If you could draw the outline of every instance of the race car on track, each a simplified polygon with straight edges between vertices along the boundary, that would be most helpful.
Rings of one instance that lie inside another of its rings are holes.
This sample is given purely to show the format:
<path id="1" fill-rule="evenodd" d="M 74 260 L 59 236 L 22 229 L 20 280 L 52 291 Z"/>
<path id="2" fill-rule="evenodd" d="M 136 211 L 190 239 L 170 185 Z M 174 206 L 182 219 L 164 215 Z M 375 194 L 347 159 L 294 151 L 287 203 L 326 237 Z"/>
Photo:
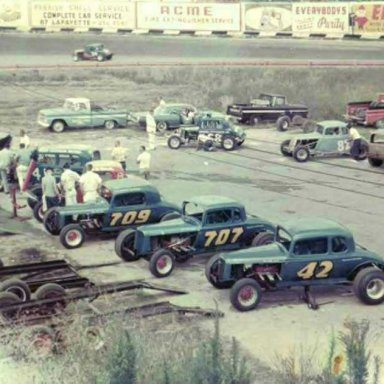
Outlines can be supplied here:
<path id="1" fill-rule="evenodd" d="M 82 49 L 75 50 L 72 57 L 74 61 L 87 60 L 96 60 L 100 62 L 112 59 L 113 53 L 109 50 L 105 48 L 103 44 L 97 43 L 93 43 L 87 45 Z"/>
<path id="2" fill-rule="evenodd" d="M 247 215 L 243 205 L 227 197 L 210 195 L 197 197 L 183 203 L 181 217 L 154 225 L 147 225 L 141 226 L 134 230 L 126 230 L 120 233 L 115 242 L 115 251 L 120 258 L 126 261 L 134 261 L 142 257 L 149 258 L 149 268 L 152 274 L 157 277 L 166 277 L 172 272 L 175 262 L 184 262 L 194 255 L 212 252 L 237 249 L 257 245 L 265 244 L 273 239 L 274 227 L 271 223 L 256 216 Z"/>
<path id="3" fill-rule="evenodd" d="M 230 121 L 223 117 L 203 117 L 199 123 L 199 125 L 193 126 L 182 126 L 168 138 L 168 145 L 170 149 L 178 149 L 182 145 L 190 144 L 194 143 L 199 145 L 199 142 L 203 142 L 205 146 L 216 146 L 221 147 L 225 150 L 233 150 L 242 144 L 245 140 L 246 135 L 242 128 L 236 126 Z"/>
<path id="4" fill-rule="evenodd" d="M 281 153 L 285 156 L 293 156 L 294 159 L 299 162 L 305 162 L 314 157 L 334 156 L 351 155 L 351 140 L 348 131 L 348 125 L 347 123 L 335 120 L 330 120 L 317 123 L 314 132 L 304 134 L 282 142 L 280 147 Z M 360 153 L 352 158 L 356 160 L 362 160 L 366 159 L 368 150 L 368 144 L 365 139 L 362 139 L 362 143 L 360 147 Z"/>
<path id="5" fill-rule="evenodd" d="M 53 235 L 60 235 L 60 241 L 67 249 L 79 248 L 84 242 L 86 235 L 99 235 L 103 233 L 116 233 L 124 229 L 148 223 L 155 223 L 165 219 L 179 215 L 180 209 L 175 205 L 163 200 L 156 188 L 141 178 L 134 177 L 105 181 L 101 189 L 101 195 L 95 203 L 86 203 L 63 207 L 55 207 L 48 210 L 44 217 L 44 228 Z"/>
<path id="6" fill-rule="evenodd" d="M 303 286 L 308 294 L 309 286 L 330 285 L 353 285 L 356 296 L 364 303 L 370 305 L 381 304 L 384 300 L 384 258 L 356 244 L 352 234 L 347 228 L 331 220 L 314 217 L 292 220 L 277 227 L 274 242 L 260 247 L 214 255 L 206 265 L 206 276 L 209 282 L 216 288 L 231 288 L 230 295 L 230 300 L 233 306 L 240 311 L 248 311 L 258 307 L 264 291 L 295 286 Z"/>

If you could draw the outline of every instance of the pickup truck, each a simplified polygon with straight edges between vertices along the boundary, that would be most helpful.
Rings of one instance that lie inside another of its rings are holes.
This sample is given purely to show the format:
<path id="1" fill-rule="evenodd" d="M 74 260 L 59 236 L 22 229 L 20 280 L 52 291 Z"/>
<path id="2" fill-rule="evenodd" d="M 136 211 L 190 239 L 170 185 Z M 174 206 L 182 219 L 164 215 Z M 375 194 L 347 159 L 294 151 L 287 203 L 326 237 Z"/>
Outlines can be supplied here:
<path id="1" fill-rule="evenodd" d="M 354 124 L 366 126 L 372 126 L 378 128 L 384 128 L 384 94 L 378 94 L 376 101 L 367 101 L 351 102 L 347 104 L 346 115 L 344 116 L 347 122 Z"/>
<path id="2" fill-rule="evenodd" d="M 370 139 L 368 145 L 368 156 L 367 154 L 369 164 L 373 167 L 379 167 L 383 164 L 384 160 L 384 133 L 382 132 L 377 131 L 377 132 L 371 134 Z"/>
<path id="3" fill-rule="evenodd" d="M 308 107 L 301 104 L 288 104 L 286 97 L 281 95 L 263 93 L 256 99 L 251 100 L 249 104 L 235 104 L 227 106 L 227 114 L 236 117 L 242 123 L 247 123 L 251 125 L 255 125 L 262 121 L 269 121 L 276 122 L 277 129 L 280 131 L 286 131 L 291 124 L 298 125 L 302 124 L 308 116 Z"/>
<path id="4" fill-rule="evenodd" d="M 116 127 L 123 127 L 127 126 L 128 121 L 132 120 L 131 114 L 124 110 L 120 110 L 104 109 L 103 107 L 93 104 L 89 99 L 83 98 L 67 98 L 64 103 L 63 107 L 59 108 L 45 109 L 39 111 L 38 118 L 38 124 L 43 127 L 51 130 L 56 133 L 61 133 L 67 128 L 101 127 L 103 127 L 110 130 Z"/>

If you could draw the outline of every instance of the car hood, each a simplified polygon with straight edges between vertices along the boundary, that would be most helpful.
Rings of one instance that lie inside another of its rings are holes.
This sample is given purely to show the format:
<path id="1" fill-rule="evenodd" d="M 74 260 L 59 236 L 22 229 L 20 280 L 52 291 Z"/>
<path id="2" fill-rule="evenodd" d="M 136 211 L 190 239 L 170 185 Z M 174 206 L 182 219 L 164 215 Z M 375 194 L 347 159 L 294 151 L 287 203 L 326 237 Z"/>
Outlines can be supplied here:
<path id="1" fill-rule="evenodd" d="M 167 235 L 185 233 L 198 231 L 200 227 L 197 223 L 185 221 L 189 219 L 181 218 L 176 218 L 178 219 L 169 220 L 155 224 L 142 226 L 137 229 L 145 236 L 163 235 Z"/>
<path id="2" fill-rule="evenodd" d="M 228 264 L 252 264 L 257 262 L 263 263 L 280 262 L 286 259 L 288 253 L 282 245 L 277 243 L 270 244 L 256 247 L 247 248 L 242 250 L 221 254 L 221 258 Z"/>
<path id="3" fill-rule="evenodd" d="M 322 135 L 316 132 L 310 132 L 312 133 L 304 134 L 299 136 L 295 136 L 290 140 L 292 141 L 305 140 L 318 139 L 322 137 Z"/>
<path id="4" fill-rule="evenodd" d="M 75 111 L 68 109 L 60 107 L 59 108 L 55 108 L 45 109 L 40 110 L 39 113 L 40 114 L 48 116 L 54 116 L 67 114 L 71 114 L 76 113 Z"/>
<path id="5" fill-rule="evenodd" d="M 68 206 L 56 208 L 60 215 L 88 214 L 93 214 L 104 213 L 108 210 L 109 206 L 109 203 L 105 200 L 101 198 L 94 203 L 84 203 Z"/>

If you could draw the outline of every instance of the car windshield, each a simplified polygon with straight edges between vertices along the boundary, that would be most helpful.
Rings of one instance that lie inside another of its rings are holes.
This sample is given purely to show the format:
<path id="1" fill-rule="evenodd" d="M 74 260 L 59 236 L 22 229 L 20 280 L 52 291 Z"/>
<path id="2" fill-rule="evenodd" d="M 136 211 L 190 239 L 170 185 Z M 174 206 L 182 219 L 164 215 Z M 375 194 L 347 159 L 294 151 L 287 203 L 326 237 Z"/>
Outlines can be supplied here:
<path id="1" fill-rule="evenodd" d="M 288 252 L 292 241 L 292 236 L 291 238 L 290 234 L 280 227 L 279 227 L 277 231 L 276 237 L 276 241 L 284 246 Z"/>
<path id="2" fill-rule="evenodd" d="M 270 102 L 272 98 L 271 97 L 270 95 L 262 94 L 260 94 L 259 97 L 260 101 L 261 100 L 269 101 Z"/>
<path id="3" fill-rule="evenodd" d="M 317 124 L 316 127 L 316 132 L 320 134 L 323 134 L 324 132 L 324 126 L 323 126 L 319 124 Z"/>
<path id="4" fill-rule="evenodd" d="M 190 202 L 186 202 L 183 206 L 183 216 L 187 217 L 189 216 L 193 217 L 201 222 L 202 220 L 204 210 L 200 205 Z"/>

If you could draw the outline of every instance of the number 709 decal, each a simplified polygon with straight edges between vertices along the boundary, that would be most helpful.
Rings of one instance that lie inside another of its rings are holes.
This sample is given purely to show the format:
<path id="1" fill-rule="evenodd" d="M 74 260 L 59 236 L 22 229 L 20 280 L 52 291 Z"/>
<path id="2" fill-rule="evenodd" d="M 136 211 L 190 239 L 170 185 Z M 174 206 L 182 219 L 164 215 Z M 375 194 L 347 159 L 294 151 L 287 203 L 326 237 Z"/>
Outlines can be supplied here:
<path id="1" fill-rule="evenodd" d="M 151 212 L 150 208 L 145 210 L 137 211 L 129 211 L 125 213 L 121 212 L 112 212 L 111 217 L 110 226 L 115 226 L 119 224 L 121 225 L 142 224 L 148 221 L 148 220 L 150 216 Z M 121 223 L 120 221 L 121 218 Z"/>
<path id="2" fill-rule="evenodd" d="M 311 262 L 309 263 L 300 270 L 297 272 L 297 276 L 305 280 L 307 279 L 316 278 L 327 278 L 332 270 L 333 268 L 333 263 L 328 260 L 324 260 L 326 261 L 316 262 Z"/>

